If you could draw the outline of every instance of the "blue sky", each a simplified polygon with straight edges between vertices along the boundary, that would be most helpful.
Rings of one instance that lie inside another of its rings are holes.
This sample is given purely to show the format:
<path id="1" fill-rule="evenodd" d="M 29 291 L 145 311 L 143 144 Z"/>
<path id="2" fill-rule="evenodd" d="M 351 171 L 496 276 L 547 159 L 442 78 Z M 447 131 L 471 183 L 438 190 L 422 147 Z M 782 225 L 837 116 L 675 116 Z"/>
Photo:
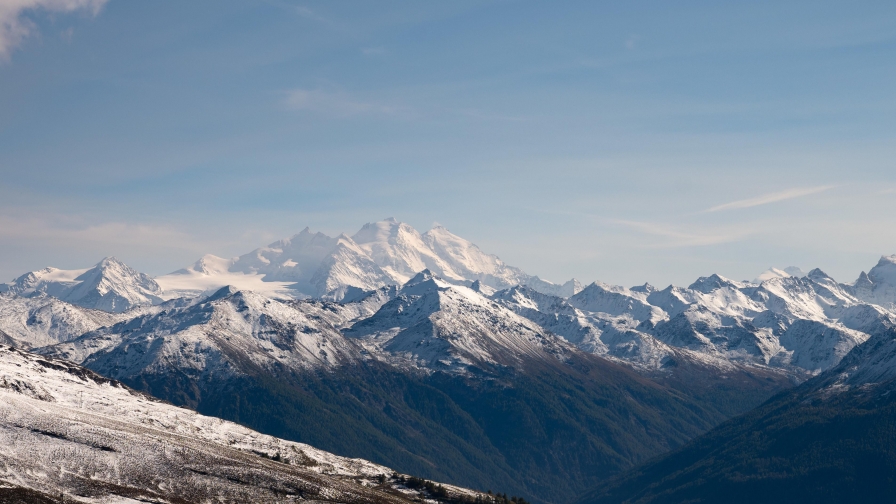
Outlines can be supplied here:
<path id="1" fill-rule="evenodd" d="M 153 275 L 188 265 L 204 253 L 233 256 L 309 227 L 329 233 L 353 233 L 365 222 L 393 216 L 424 231 L 437 222 L 526 271 L 559 282 L 571 277 L 625 284 L 686 284 L 713 271 L 737 279 L 752 278 L 768 266 L 820 267 L 841 281 L 850 281 L 884 254 L 896 254 L 896 2 L 553 2 L 533 1 L 377 2 L 41 0 L 0 0 L 0 276 L 4 280 L 43 266 L 84 267 L 109 254 Z"/>

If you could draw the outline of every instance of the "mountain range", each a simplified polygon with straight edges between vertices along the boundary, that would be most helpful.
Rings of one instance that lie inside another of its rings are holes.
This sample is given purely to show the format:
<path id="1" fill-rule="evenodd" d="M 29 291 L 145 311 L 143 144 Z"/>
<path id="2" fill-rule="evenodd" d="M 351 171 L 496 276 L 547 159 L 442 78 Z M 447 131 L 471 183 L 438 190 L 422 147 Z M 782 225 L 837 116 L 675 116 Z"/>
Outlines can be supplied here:
<path id="1" fill-rule="evenodd" d="M 889 343 L 896 311 L 896 256 L 886 256 L 853 283 L 839 283 L 820 270 L 771 269 L 752 281 L 733 281 L 717 274 L 699 278 L 687 287 L 615 286 L 599 282 L 554 284 L 522 272 L 439 226 L 421 234 L 408 225 L 389 219 L 365 225 L 354 235 L 333 238 L 308 230 L 230 260 L 207 255 L 190 267 L 153 279 L 110 257 L 89 269 L 68 271 L 51 268 L 28 273 L 0 287 L 0 343 L 78 365 L 163 400 L 275 436 L 461 487 L 505 489 L 537 502 L 571 502 L 590 489 L 586 502 L 676 502 L 690 498 L 693 477 L 706 482 L 706 489 L 725 488 L 742 469 L 732 461 L 733 473 L 706 472 L 721 446 L 744 439 L 765 423 L 785 422 L 782 433 L 802 414 L 805 402 L 833 400 L 825 412 L 875 410 L 884 403 L 857 398 L 871 383 L 878 391 L 896 369 Z M 664 468 L 683 466 L 682 452 L 698 467 L 676 475 L 663 473 Z M 670 453 L 676 461 L 657 466 L 655 457 Z"/>

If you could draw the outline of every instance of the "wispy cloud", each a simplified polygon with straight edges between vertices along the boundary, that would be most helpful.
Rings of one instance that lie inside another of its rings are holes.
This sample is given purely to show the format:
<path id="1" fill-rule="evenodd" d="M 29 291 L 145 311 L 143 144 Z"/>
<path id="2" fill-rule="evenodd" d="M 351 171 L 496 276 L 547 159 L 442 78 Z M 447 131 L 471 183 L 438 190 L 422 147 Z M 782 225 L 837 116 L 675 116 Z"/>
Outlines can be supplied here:
<path id="1" fill-rule="evenodd" d="M 24 17 L 24 12 L 32 10 L 41 10 L 66 13 L 82 10 L 88 11 L 93 15 L 97 15 L 103 6 L 109 0 L 1 0 L 0 5 L 0 60 L 8 60 L 14 48 L 20 44 L 23 40 L 34 32 L 36 28 L 33 22 Z"/>
<path id="2" fill-rule="evenodd" d="M 81 225 L 74 224 L 71 220 L 60 216 L 22 217 L 0 216 L 0 239 L 37 241 L 50 240 L 60 243 L 91 245 L 99 243 L 110 245 L 126 245 L 134 247 L 177 248 L 191 248 L 194 244 L 192 238 L 187 234 L 169 227 L 149 224 L 136 224 L 121 222 L 110 222 Z"/>
<path id="3" fill-rule="evenodd" d="M 779 192 L 769 193 L 752 198 L 738 200 L 709 208 L 704 212 L 715 212 L 727 210 L 741 209 L 754 207 L 778 202 L 808 196 L 826 191 L 836 186 L 827 185 L 829 186 L 821 186 L 798 188 L 794 188 Z"/>
<path id="4" fill-rule="evenodd" d="M 342 93 L 336 93 L 318 90 L 293 89 L 289 91 L 285 102 L 287 107 L 294 110 L 315 112 L 320 114 L 338 117 L 344 117 L 369 114 L 395 116 L 407 111 L 403 108 L 381 103 L 359 100 Z"/>
<path id="5" fill-rule="evenodd" d="M 307 19 L 322 23 L 329 24 L 328 20 L 311 9 L 307 7 L 303 6 L 296 6 L 295 9 L 296 13 L 300 16 Z"/>
<path id="6" fill-rule="evenodd" d="M 648 235 L 664 238 L 666 239 L 654 246 L 660 248 L 671 248 L 707 246 L 738 241 L 753 233 L 745 228 L 735 230 L 709 231 L 694 232 L 681 230 L 667 224 L 627 220 L 609 219 L 609 223 L 623 226 Z"/>

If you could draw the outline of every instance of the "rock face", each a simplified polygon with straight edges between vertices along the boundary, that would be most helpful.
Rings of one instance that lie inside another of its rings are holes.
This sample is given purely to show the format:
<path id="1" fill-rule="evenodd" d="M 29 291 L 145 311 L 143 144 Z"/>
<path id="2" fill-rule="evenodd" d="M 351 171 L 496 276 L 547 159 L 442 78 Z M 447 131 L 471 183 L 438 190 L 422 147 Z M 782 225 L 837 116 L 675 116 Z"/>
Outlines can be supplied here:
<path id="1" fill-rule="evenodd" d="M 427 491 L 406 488 L 390 469 L 364 460 L 340 457 L 305 445 L 260 434 L 244 427 L 167 404 L 68 362 L 35 355 L 0 345 L 0 462 L 1 497 L 38 502 L 112 502 L 294 502 L 298 501 L 410 503 L 429 496 Z M 443 484 L 446 496 L 473 502 L 481 493 Z"/>

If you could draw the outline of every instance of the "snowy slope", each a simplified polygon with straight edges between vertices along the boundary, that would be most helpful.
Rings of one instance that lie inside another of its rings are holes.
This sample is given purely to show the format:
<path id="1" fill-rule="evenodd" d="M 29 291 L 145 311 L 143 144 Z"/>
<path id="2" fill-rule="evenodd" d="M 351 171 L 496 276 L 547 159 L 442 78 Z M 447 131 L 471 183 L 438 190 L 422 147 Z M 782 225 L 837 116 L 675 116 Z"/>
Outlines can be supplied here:
<path id="1" fill-rule="evenodd" d="M 172 372 L 183 373 L 205 380 L 224 379 L 246 373 L 253 365 L 269 370 L 279 366 L 294 369 L 330 368 L 360 359 L 359 348 L 345 337 L 329 322 L 317 314 L 315 307 L 303 312 L 306 304 L 282 302 L 251 292 L 226 288 L 196 305 L 150 313 L 88 333 L 75 340 L 38 351 L 84 364 L 108 376 L 118 379 L 142 374 L 161 375 Z"/>
<path id="2" fill-rule="evenodd" d="M 7 343 L 28 349 L 72 340 L 87 332 L 115 323 L 127 317 L 123 315 L 88 309 L 67 303 L 46 295 L 39 295 L 31 297 L 24 297 L 4 293 L 0 298 L 0 331 L 11 339 Z"/>
<path id="3" fill-rule="evenodd" d="M 275 281 L 265 281 L 265 274 L 256 272 L 230 271 L 236 259 L 226 259 L 207 254 L 190 266 L 162 276 L 156 277 L 155 280 L 163 290 L 163 297 L 170 299 L 183 296 L 190 297 L 205 295 L 209 294 L 223 287 L 230 285 L 242 290 L 249 290 L 277 298 L 291 298 L 302 295 L 293 288 L 295 282 Z"/>
<path id="4" fill-rule="evenodd" d="M 0 346 L 0 485 L 32 488 L 56 497 L 63 493 L 65 502 L 162 502 L 195 503 L 293 502 L 311 499 L 321 502 L 411 502 L 427 495 L 402 487 L 390 469 L 363 460 L 342 458 L 300 443 L 286 441 L 258 433 L 238 425 L 164 403 L 73 364 Z M 445 485 L 453 496 L 476 497 L 476 492 Z"/>
<path id="5" fill-rule="evenodd" d="M 406 283 L 394 299 L 385 304 L 371 317 L 360 321 L 345 332 L 348 336 L 359 340 L 373 353 L 383 356 L 392 362 L 426 368 L 463 372 L 469 366 L 497 365 L 510 366 L 518 365 L 527 359 L 561 359 L 574 348 L 529 320 L 514 313 L 470 288 L 451 284 L 424 270 Z"/>
<path id="6" fill-rule="evenodd" d="M 595 289 L 589 287 L 582 291 L 586 295 L 576 299 L 566 299 L 537 292 L 527 287 L 515 287 L 495 293 L 491 298 L 509 309 L 574 344 L 581 350 L 633 365 L 636 369 L 660 369 L 669 357 L 676 354 L 675 349 L 661 342 L 651 335 L 639 329 L 641 322 L 629 313 L 610 302 L 596 310 L 580 309 L 575 303 L 597 307 Z M 613 309 L 617 314 L 608 313 L 607 309 Z"/>
<path id="7" fill-rule="evenodd" d="M 32 296 L 46 294 L 79 306 L 111 312 L 122 312 L 134 306 L 156 304 L 162 301 L 162 289 L 152 278 L 129 267 L 114 257 L 107 257 L 91 268 L 83 270 L 62 270 L 51 268 L 28 273 L 7 284 L 2 284 L 0 291 L 23 296 Z"/>
<path id="8" fill-rule="evenodd" d="M 880 305 L 891 310 L 896 310 L 896 255 L 881 256 L 878 263 L 868 273 L 862 272 L 860 276 L 852 286 L 854 294 L 863 301 Z"/>

